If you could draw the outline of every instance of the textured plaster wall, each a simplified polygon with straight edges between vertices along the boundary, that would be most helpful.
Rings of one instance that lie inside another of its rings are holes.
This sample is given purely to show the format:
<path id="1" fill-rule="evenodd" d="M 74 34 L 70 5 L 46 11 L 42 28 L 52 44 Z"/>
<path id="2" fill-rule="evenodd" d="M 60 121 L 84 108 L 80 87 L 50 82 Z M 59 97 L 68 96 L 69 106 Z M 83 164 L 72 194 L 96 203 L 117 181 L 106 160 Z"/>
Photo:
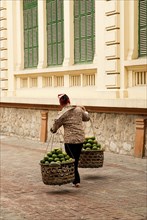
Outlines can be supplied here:
<path id="1" fill-rule="evenodd" d="M 9 135 L 20 136 L 26 138 L 39 140 L 40 136 L 41 120 L 41 115 L 40 111 L 36 110 L 23 109 L 5 108 L 1 108 L 1 114 L 0 121 L 1 133 Z"/>
<path id="2" fill-rule="evenodd" d="M 82 124 L 85 130 L 85 133 L 87 137 L 91 136 L 95 136 L 99 142 L 105 150 L 120 154 L 132 155 L 134 154 L 135 138 L 135 119 L 142 116 L 135 115 L 104 113 L 90 113 L 91 121 Z M 40 141 L 41 121 L 41 111 L 39 110 L 24 109 L 6 108 L 1 108 L 1 115 L 0 120 L 1 134 L 4 134 L 18 136 L 30 139 L 34 139 Z M 63 128 L 60 128 L 58 132 L 54 135 L 51 134 L 50 129 L 53 123 L 53 122 L 57 115 L 57 111 L 49 111 L 48 114 L 47 140 L 51 149 L 53 143 L 58 147 L 63 147 Z M 145 154 L 147 157 L 147 128 L 145 130 Z M 145 126 L 147 127 L 147 122 Z"/>

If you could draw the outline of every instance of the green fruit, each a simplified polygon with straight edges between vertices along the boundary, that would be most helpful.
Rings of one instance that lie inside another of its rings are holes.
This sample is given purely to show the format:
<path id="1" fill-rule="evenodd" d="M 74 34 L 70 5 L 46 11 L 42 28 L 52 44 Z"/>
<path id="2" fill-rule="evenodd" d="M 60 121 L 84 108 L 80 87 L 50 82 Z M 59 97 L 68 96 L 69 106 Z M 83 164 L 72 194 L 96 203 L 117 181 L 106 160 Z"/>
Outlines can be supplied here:
<path id="1" fill-rule="evenodd" d="M 59 158 L 54 158 L 55 163 L 56 162 L 60 160 Z"/>
<path id="2" fill-rule="evenodd" d="M 69 161 L 72 162 L 73 160 L 73 158 L 70 158 Z"/>
<path id="3" fill-rule="evenodd" d="M 61 163 L 60 161 L 56 161 L 56 162 L 59 166 Z"/>
<path id="4" fill-rule="evenodd" d="M 48 161 L 48 156 L 45 156 L 44 159 L 46 161 Z"/>
<path id="5" fill-rule="evenodd" d="M 39 163 L 45 163 L 45 160 L 43 159 L 39 161 L 41 162 Z"/>
<path id="6" fill-rule="evenodd" d="M 68 155 L 64 157 L 66 158 L 64 159 L 69 160 L 70 158 L 70 156 Z"/>
<path id="7" fill-rule="evenodd" d="M 92 149 L 88 147 L 84 150 L 88 150 L 87 151 Z"/>
<path id="8" fill-rule="evenodd" d="M 88 142 L 89 143 L 93 143 L 93 140 L 92 139 L 88 139 L 87 143 Z"/>
<path id="9" fill-rule="evenodd" d="M 95 146 L 91 148 L 93 149 L 91 150 L 97 150 L 99 149 Z"/>
<path id="10" fill-rule="evenodd" d="M 87 142 L 86 147 L 91 147 L 91 145 L 92 144 L 88 143 Z"/>
<path id="11" fill-rule="evenodd" d="M 58 166 L 61 165 L 57 162 L 52 161 L 50 164 L 50 166 Z"/>
<path id="12" fill-rule="evenodd" d="M 97 144 L 97 147 L 100 148 L 101 148 L 101 144 Z"/>
<path id="13" fill-rule="evenodd" d="M 52 154 L 52 158 L 56 158 L 57 156 L 57 154 Z"/>
<path id="14" fill-rule="evenodd" d="M 65 161 L 65 158 L 63 157 L 59 159 L 61 160 L 59 161 Z"/>
<path id="15" fill-rule="evenodd" d="M 87 148 L 86 144 L 84 144 L 83 149 Z M 89 147 L 89 142 L 88 145 Z"/>
<path id="16" fill-rule="evenodd" d="M 45 161 L 45 164 L 48 165 L 49 165 L 49 161 Z"/>
<path id="17" fill-rule="evenodd" d="M 51 161 L 55 160 L 51 157 L 49 157 L 48 160 L 49 162 L 53 162 Z"/>
<path id="18" fill-rule="evenodd" d="M 62 154 L 62 150 L 58 149 L 56 152 L 58 155 L 61 154 Z"/>
<path id="19" fill-rule="evenodd" d="M 50 153 L 49 151 L 47 154 L 48 157 L 51 157 L 52 155 L 51 151 Z"/>
<path id="20" fill-rule="evenodd" d="M 58 155 L 59 158 L 63 158 L 65 156 L 62 154 L 63 153 L 59 154 Z"/>

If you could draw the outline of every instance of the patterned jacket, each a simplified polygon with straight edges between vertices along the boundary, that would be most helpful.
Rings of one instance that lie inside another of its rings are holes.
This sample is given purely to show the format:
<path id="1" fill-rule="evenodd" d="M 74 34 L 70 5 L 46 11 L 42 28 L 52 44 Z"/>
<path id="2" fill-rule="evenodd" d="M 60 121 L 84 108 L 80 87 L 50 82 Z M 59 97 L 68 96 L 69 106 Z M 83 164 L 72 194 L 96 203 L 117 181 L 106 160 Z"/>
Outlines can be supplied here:
<path id="1" fill-rule="evenodd" d="M 85 133 L 83 127 L 83 121 L 89 121 L 90 119 L 88 112 L 84 111 L 81 107 L 73 107 L 69 105 L 66 105 L 59 114 L 57 118 L 56 118 L 52 127 L 52 132 L 55 133 L 62 125 L 64 128 L 64 143 L 70 143 L 74 144 L 79 143 L 83 143 L 85 139 Z"/>

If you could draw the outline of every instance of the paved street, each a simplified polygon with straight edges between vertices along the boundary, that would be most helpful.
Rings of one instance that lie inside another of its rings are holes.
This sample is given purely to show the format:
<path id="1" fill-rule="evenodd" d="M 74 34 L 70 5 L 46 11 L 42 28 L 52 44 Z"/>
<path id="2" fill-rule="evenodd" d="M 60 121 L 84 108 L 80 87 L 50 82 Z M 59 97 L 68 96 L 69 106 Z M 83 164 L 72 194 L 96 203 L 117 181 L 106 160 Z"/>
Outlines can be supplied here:
<path id="1" fill-rule="evenodd" d="M 147 210 L 146 195 L 147 191 L 146 178 L 147 171 L 146 164 L 146 159 L 140 159 L 122 155 L 118 155 L 111 153 L 105 152 L 104 165 L 102 168 L 85 169 L 81 168 L 79 169 L 81 176 L 81 188 L 74 188 L 69 184 L 58 186 L 52 186 L 44 185 L 41 178 L 41 174 L 39 162 L 43 157 L 46 149 L 47 144 L 43 144 L 36 141 L 29 140 L 13 137 L 1 136 L 1 213 L 0 220 L 73 220 L 147 220 Z"/>

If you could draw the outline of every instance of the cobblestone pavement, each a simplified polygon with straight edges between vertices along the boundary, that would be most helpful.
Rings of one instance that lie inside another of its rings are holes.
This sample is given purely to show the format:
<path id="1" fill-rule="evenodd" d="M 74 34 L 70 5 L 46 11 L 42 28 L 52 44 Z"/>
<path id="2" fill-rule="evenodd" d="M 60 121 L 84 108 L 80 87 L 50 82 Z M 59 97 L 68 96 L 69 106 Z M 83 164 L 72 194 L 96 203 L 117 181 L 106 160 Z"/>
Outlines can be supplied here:
<path id="1" fill-rule="evenodd" d="M 73 188 L 70 183 L 60 186 L 52 186 L 44 185 L 41 178 L 41 173 L 39 163 L 40 159 L 43 157 L 46 150 L 47 144 L 43 144 L 36 141 L 22 139 L 15 137 L 1 136 L 1 209 L 0 220 L 73 220 L 147 220 L 147 209 L 146 196 L 147 192 L 146 177 L 147 172 L 146 165 L 146 159 L 140 159 L 132 157 L 105 152 L 104 165 L 102 168 L 79 168 L 81 176 L 81 188 Z"/>

